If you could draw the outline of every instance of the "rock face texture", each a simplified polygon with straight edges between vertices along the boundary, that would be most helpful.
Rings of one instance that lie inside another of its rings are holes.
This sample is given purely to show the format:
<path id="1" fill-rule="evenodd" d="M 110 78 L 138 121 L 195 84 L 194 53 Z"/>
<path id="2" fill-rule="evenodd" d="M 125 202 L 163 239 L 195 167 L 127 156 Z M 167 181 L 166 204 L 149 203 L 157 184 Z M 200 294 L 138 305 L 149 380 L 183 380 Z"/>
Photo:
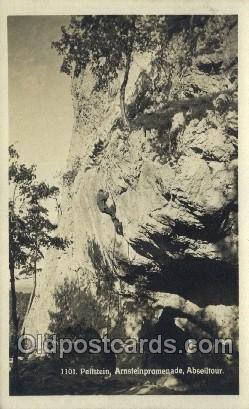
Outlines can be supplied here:
<path id="1" fill-rule="evenodd" d="M 39 278 L 36 294 L 25 328 L 26 333 L 47 333 L 54 318 L 59 313 L 58 294 L 64 294 L 65 306 L 64 321 L 70 323 L 74 319 L 82 319 L 82 307 L 88 325 L 98 330 L 129 337 L 138 337 L 145 321 L 156 325 L 163 310 L 168 307 L 174 308 L 177 325 L 195 337 L 205 334 L 233 339 L 237 343 L 238 266 L 237 260 L 237 18 L 223 16 L 203 19 L 193 30 L 189 39 L 184 30 L 173 34 L 169 42 L 162 47 L 162 59 L 160 64 L 155 59 L 155 51 L 133 56 L 126 93 L 126 99 L 131 125 L 129 130 L 122 127 L 119 102 L 119 91 L 123 73 L 112 83 L 107 91 L 93 92 L 95 80 L 89 68 L 77 78 L 72 77 L 72 101 L 74 109 L 74 127 L 67 168 L 63 178 L 63 186 L 59 233 L 71 240 L 71 244 L 65 253 L 48 250 L 45 267 Z M 105 192 L 105 209 L 115 209 L 115 216 L 102 211 L 96 202 L 99 190 Z M 75 303 L 75 293 L 70 291 L 70 283 L 82 294 Z M 121 222 L 122 229 L 118 230 L 114 220 Z"/>

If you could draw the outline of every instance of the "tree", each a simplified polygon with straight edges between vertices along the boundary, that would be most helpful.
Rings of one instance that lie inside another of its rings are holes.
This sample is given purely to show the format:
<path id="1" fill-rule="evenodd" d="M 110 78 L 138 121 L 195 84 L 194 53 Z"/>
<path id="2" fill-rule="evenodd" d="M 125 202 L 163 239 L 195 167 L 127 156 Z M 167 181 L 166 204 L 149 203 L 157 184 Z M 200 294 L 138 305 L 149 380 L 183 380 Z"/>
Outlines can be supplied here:
<path id="1" fill-rule="evenodd" d="M 129 119 L 127 113 L 125 102 L 125 95 L 133 52 L 143 52 L 150 47 L 158 43 L 158 29 L 161 33 L 165 33 L 162 29 L 165 17 L 160 17 L 164 20 L 162 21 L 155 16 L 102 16 L 75 16 L 71 18 L 71 22 L 68 28 L 62 27 L 62 38 L 58 41 L 52 42 L 52 47 L 56 48 L 59 54 L 65 56 L 60 70 L 69 75 L 79 76 L 80 72 L 86 69 L 88 63 L 96 79 L 95 90 L 105 89 L 112 80 L 118 77 L 120 70 L 124 71 L 123 80 L 120 89 L 120 107 L 123 123 L 125 127 L 129 127 Z"/>
<path id="2" fill-rule="evenodd" d="M 43 203 L 50 198 L 56 198 L 59 192 L 58 188 L 54 186 L 49 186 L 44 182 L 38 183 L 36 179 L 35 166 L 33 165 L 29 167 L 19 163 L 19 156 L 12 144 L 9 149 L 10 164 L 9 165 L 9 181 L 10 187 L 9 210 L 9 261 L 11 290 L 14 348 L 13 349 L 13 381 L 17 384 L 19 383 L 18 374 L 18 349 L 19 319 L 17 313 L 16 299 L 15 278 L 17 268 L 21 274 L 33 275 L 34 279 L 34 284 L 27 311 L 30 309 L 35 295 L 37 270 L 37 263 L 43 256 L 43 249 L 51 247 L 64 250 L 68 244 L 67 240 L 52 234 L 57 226 L 50 222 L 48 210 Z"/>
<path id="3" fill-rule="evenodd" d="M 19 165 L 18 162 L 19 156 L 13 146 L 10 146 L 9 151 L 10 160 L 9 171 L 10 192 L 9 209 L 9 266 L 10 272 L 11 294 L 12 319 L 13 323 L 13 364 L 12 371 L 14 384 L 17 388 L 19 384 L 18 367 L 18 337 L 19 321 L 17 313 L 15 281 L 15 269 L 18 268 L 26 262 L 28 255 L 26 248 L 29 242 L 29 238 L 26 234 L 25 223 L 22 217 L 22 203 L 21 196 L 25 195 L 34 179 L 34 167 L 27 168 L 25 165 Z M 16 210 L 17 202 L 19 203 L 19 212 Z"/>
<path id="4" fill-rule="evenodd" d="M 120 109 L 124 127 L 130 128 L 130 123 L 125 102 L 125 96 L 132 59 L 135 53 L 143 53 L 147 51 L 154 55 L 154 62 L 161 69 L 169 70 L 169 76 L 168 80 L 170 86 L 171 72 L 175 67 L 168 66 L 166 49 L 171 38 L 180 32 L 185 33 L 186 51 L 181 59 L 185 62 L 188 49 L 195 52 L 195 41 L 198 35 L 194 33 L 194 27 L 202 27 L 208 17 L 204 16 L 194 16 L 190 15 L 180 16 L 149 15 L 145 16 L 137 15 L 93 15 L 89 16 L 73 16 L 68 28 L 61 26 L 62 36 L 58 41 L 52 42 L 52 46 L 64 57 L 61 68 L 62 72 L 76 77 L 89 66 L 96 79 L 95 91 L 106 89 L 109 83 L 115 79 L 123 70 L 123 79 L 120 88 Z"/>

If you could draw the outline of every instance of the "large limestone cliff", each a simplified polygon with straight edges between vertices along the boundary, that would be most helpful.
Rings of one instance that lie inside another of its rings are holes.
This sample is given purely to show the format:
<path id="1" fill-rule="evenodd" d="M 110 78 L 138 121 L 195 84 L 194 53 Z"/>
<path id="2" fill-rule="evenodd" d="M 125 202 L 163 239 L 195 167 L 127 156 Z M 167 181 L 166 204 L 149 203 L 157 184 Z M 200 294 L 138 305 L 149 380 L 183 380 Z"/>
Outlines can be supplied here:
<path id="1" fill-rule="evenodd" d="M 205 18 L 193 31 L 191 41 L 183 30 L 172 36 L 170 42 L 164 46 L 161 61 L 156 60 L 154 50 L 145 54 L 133 56 L 126 93 L 126 99 L 131 125 L 129 130 L 122 127 L 119 102 L 119 91 L 123 73 L 112 83 L 107 91 L 94 92 L 95 80 L 89 68 L 77 78 L 72 76 L 72 101 L 74 109 L 74 127 L 67 168 L 64 177 L 58 232 L 72 241 L 66 252 L 48 250 L 45 267 L 39 277 L 35 298 L 26 323 L 25 331 L 32 334 L 48 332 L 52 322 L 58 311 L 58 294 L 64 294 L 67 314 L 62 317 L 66 323 L 79 318 L 82 305 L 88 323 L 100 332 L 104 329 L 113 334 L 137 337 L 146 321 L 155 325 L 166 306 L 174 308 L 176 321 L 180 327 L 193 335 L 206 334 L 237 340 L 237 234 L 237 23 L 234 17 Z M 195 51 L 189 59 L 189 48 Z M 70 291 L 72 282 L 76 292 Z"/>

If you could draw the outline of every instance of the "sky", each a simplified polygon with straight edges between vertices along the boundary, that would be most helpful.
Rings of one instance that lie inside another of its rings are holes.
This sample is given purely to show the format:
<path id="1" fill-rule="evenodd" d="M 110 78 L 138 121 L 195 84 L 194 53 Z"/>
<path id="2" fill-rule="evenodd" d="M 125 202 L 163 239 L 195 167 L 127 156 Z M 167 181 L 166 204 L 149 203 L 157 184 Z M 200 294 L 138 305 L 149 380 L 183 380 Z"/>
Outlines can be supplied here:
<path id="1" fill-rule="evenodd" d="M 51 48 L 51 42 L 60 37 L 60 26 L 69 24 L 70 16 L 9 16 L 8 21 L 8 42 L 9 84 L 9 142 L 14 143 L 19 154 L 22 162 L 28 165 L 33 163 L 37 164 L 37 175 L 40 180 L 45 180 L 51 183 L 55 183 L 54 177 L 65 168 L 72 132 L 72 109 L 70 87 L 70 77 L 60 73 L 60 66 L 63 58 L 58 56 L 56 50 Z"/>

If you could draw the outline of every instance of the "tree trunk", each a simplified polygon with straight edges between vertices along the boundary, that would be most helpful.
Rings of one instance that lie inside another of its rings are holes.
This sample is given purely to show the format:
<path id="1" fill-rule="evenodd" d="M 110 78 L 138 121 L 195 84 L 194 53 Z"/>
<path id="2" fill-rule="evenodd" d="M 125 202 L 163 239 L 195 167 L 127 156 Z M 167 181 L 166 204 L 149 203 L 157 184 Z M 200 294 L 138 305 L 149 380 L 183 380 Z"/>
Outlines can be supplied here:
<path id="1" fill-rule="evenodd" d="M 130 128 L 130 125 L 125 104 L 125 97 L 126 87 L 128 80 L 130 68 L 132 52 L 133 50 L 134 37 L 135 33 L 135 26 L 136 16 L 133 16 L 130 35 L 131 34 L 130 42 L 128 46 L 128 50 L 126 56 L 126 61 L 125 68 L 124 77 L 120 90 L 120 105 L 121 113 L 123 121 L 125 128 Z"/>
<path id="2" fill-rule="evenodd" d="M 14 336 L 13 345 L 13 358 L 12 375 L 13 385 L 16 391 L 19 387 L 19 381 L 18 360 L 18 328 L 19 320 L 17 314 L 17 308 L 15 284 L 15 269 L 13 257 L 14 256 L 10 255 L 10 276 L 11 290 L 12 304 L 11 306 L 12 310 L 13 332 L 13 338 Z"/>
<path id="3" fill-rule="evenodd" d="M 126 108 L 125 103 L 125 97 L 126 87 L 128 80 L 130 67 L 131 59 L 131 53 L 130 51 L 126 57 L 126 61 L 124 77 L 120 90 L 120 105 L 121 113 L 124 125 L 127 128 L 129 128 L 129 120 L 128 120 Z"/>
<path id="4" fill-rule="evenodd" d="M 29 301 L 25 315 L 22 326 L 21 333 L 22 335 L 25 334 L 25 326 L 28 314 L 31 308 L 35 295 L 37 281 L 36 278 L 36 261 L 35 259 L 34 266 L 34 280 L 32 292 L 30 296 Z"/>
<path id="5" fill-rule="evenodd" d="M 22 336 L 25 332 L 25 327 L 28 314 L 30 310 L 35 296 L 36 286 L 36 280 L 37 266 L 37 262 L 38 244 L 38 240 L 36 235 L 36 243 L 34 261 L 34 265 L 33 278 L 34 280 L 32 292 L 30 296 L 29 302 L 27 308 L 23 322 L 21 332 Z"/>

